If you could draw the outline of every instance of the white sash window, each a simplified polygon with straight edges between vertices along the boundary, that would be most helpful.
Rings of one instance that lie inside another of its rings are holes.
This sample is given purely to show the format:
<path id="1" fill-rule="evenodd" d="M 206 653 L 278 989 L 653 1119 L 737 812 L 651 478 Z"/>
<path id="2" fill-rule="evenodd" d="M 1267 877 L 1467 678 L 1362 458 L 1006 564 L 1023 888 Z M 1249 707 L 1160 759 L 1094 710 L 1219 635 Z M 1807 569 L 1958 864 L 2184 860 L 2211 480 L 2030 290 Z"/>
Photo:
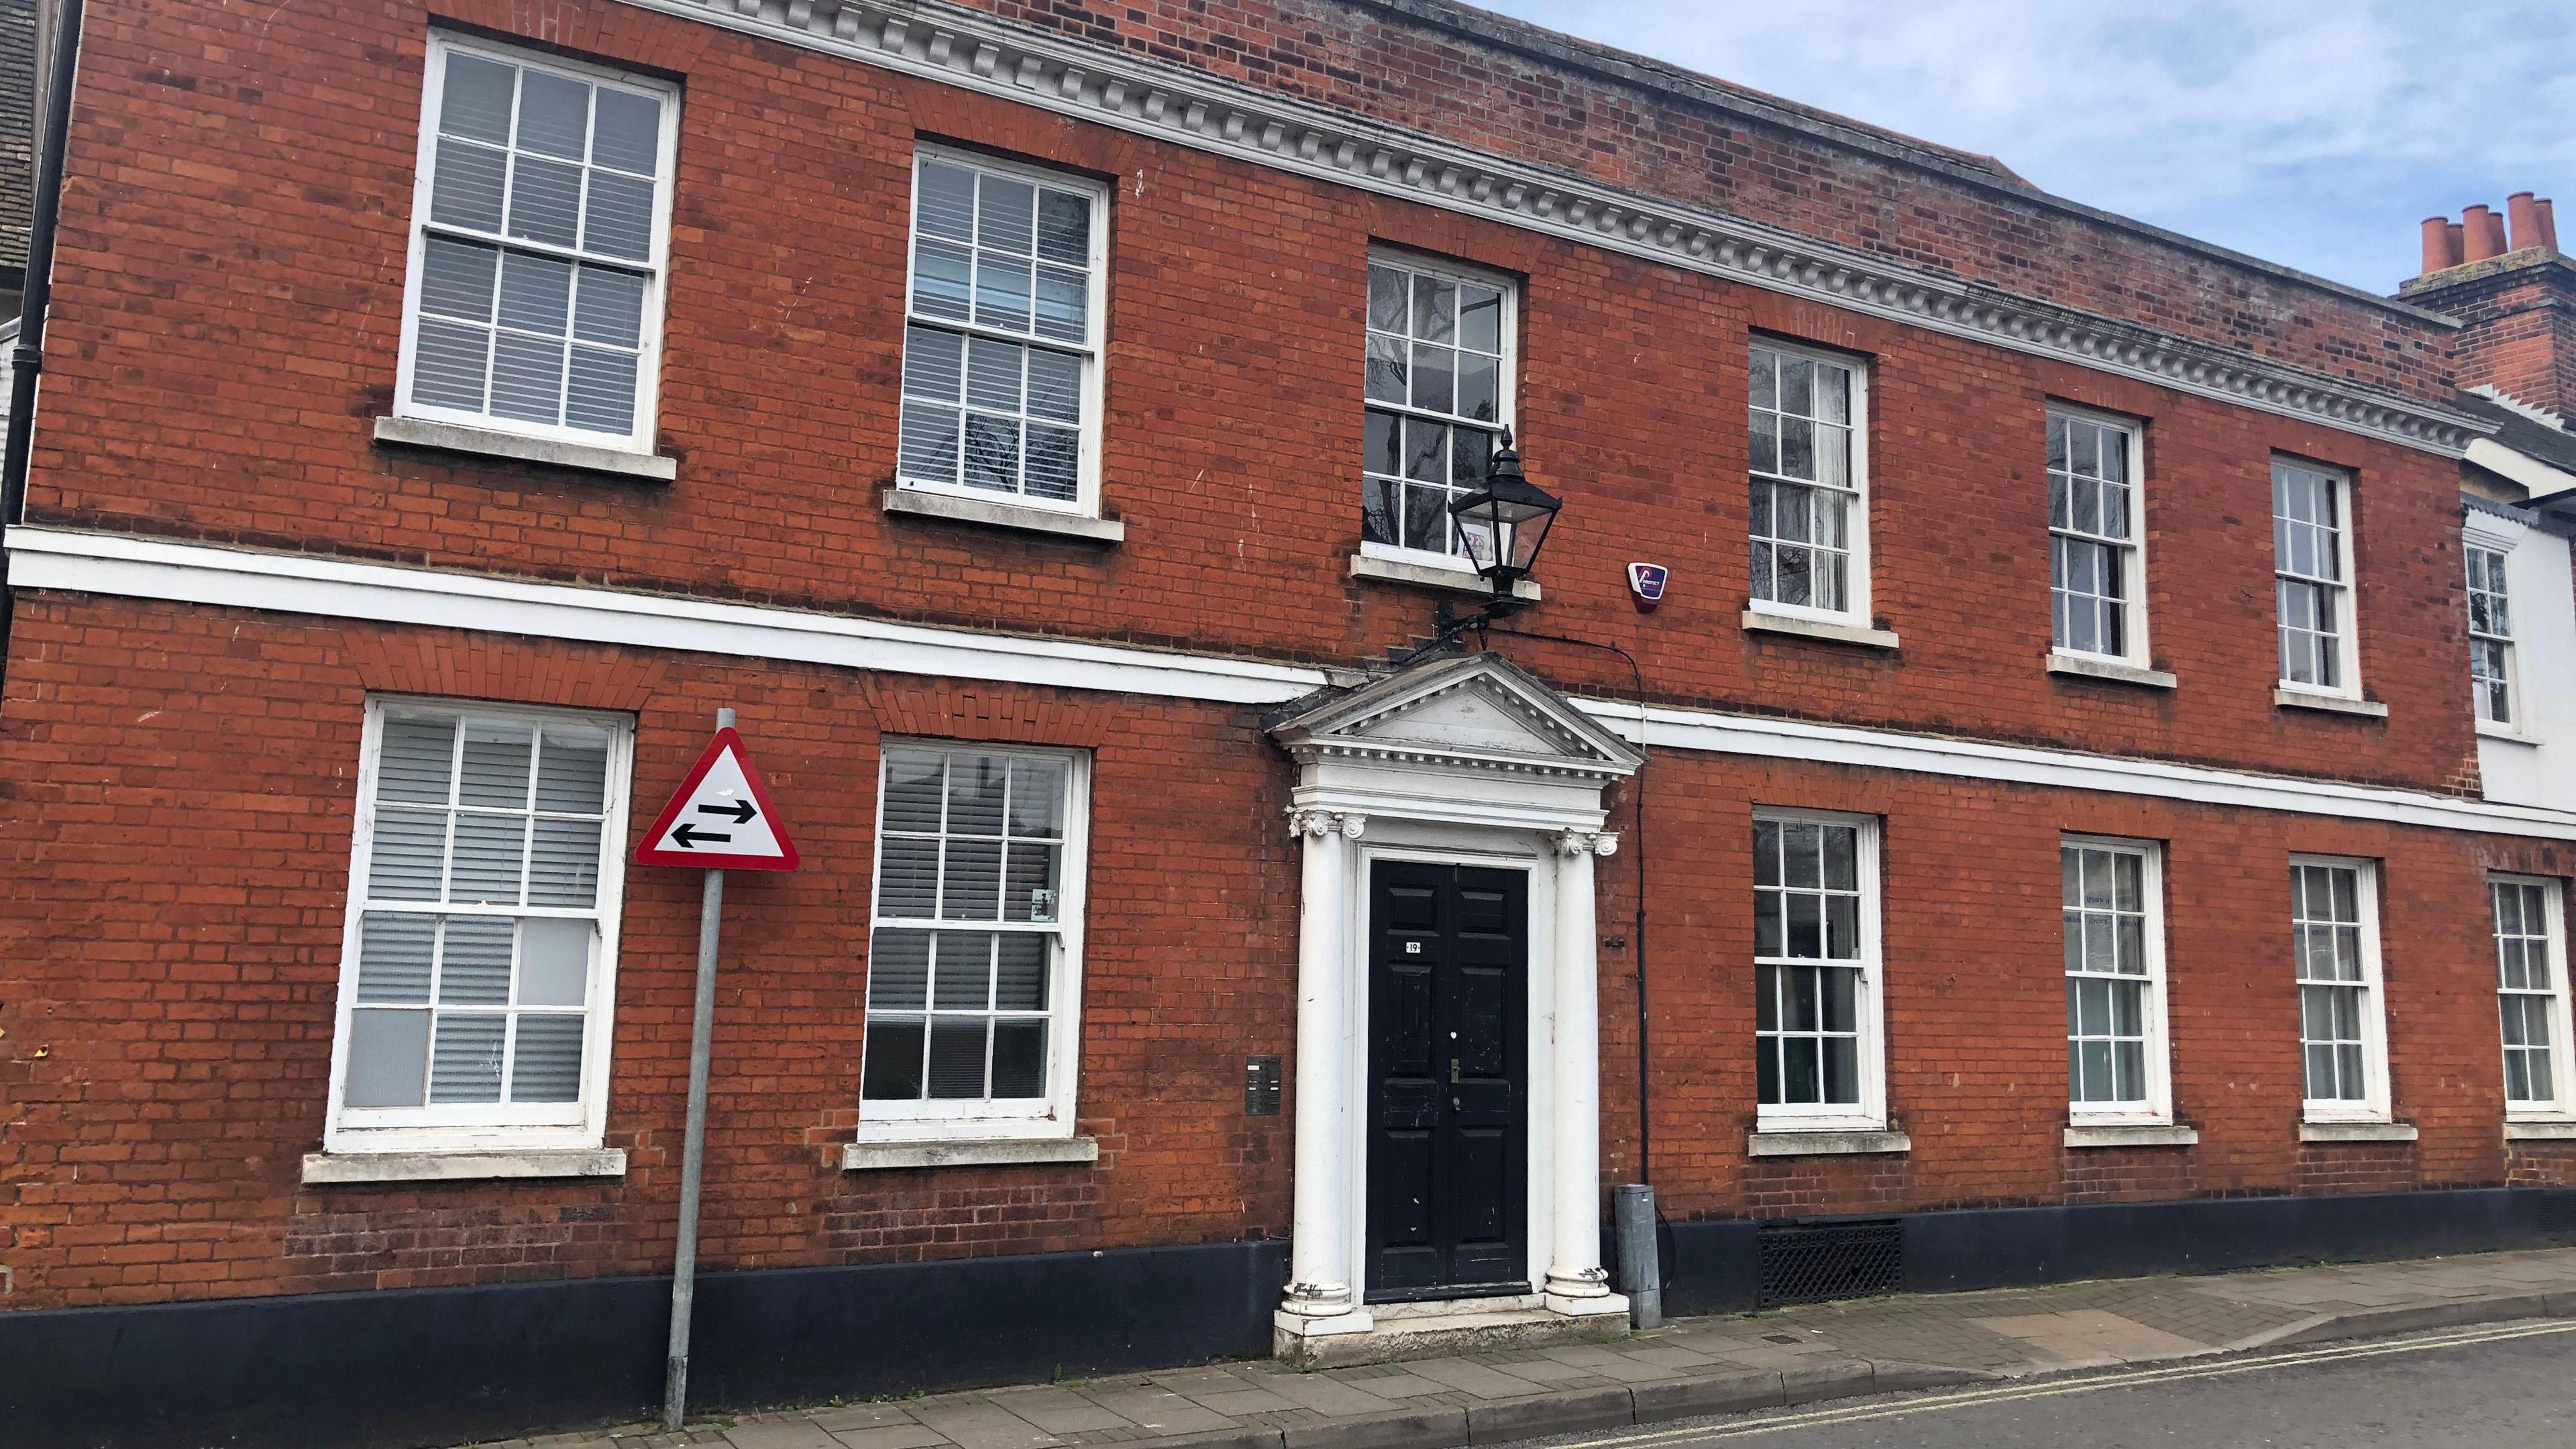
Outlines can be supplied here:
<path id="1" fill-rule="evenodd" d="M 400 415 L 641 453 L 651 451 L 679 93 L 658 82 L 434 33 L 430 46 L 413 213 L 397 411 Z"/>
<path id="2" fill-rule="evenodd" d="M 1080 753 L 889 741 L 882 754 L 873 934 L 868 961 L 860 1136 L 862 1140 L 1069 1136 L 1073 1129 L 1088 759 Z"/>
<path id="3" fill-rule="evenodd" d="M 489 1146 L 597 1146 L 602 1132 L 630 738 L 622 716 L 380 699 L 367 705 L 327 1146 L 332 1152 Z"/>

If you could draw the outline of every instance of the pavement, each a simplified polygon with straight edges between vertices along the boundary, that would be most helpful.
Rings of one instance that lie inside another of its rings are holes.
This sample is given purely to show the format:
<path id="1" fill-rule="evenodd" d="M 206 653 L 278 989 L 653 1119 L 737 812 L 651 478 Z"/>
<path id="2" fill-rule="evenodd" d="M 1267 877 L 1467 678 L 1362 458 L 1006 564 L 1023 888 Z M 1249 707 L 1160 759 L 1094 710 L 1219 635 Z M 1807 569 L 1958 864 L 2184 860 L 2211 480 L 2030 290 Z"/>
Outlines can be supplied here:
<path id="1" fill-rule="evenodd" d="M 2092 1368 L 2153 1363 L 2319 1341 L 2525 1319 L 2576 1318 L 2576 1248 L 2188 1277 L 2100 1281 L 1985 1292 L 1898 1296 L 1686 1319 L 1612 1343 L 1497 1351 L 1304 1372 L 1265 1360 L 708 1419 L 669 1435 L 653 1425 L 507 1441 L 484 1449 L 666 1449 L 701 1444 L 743 1449 L 1018 1449 L 1114 1444 L 1160 1449 L 1442 1449 Z"/>

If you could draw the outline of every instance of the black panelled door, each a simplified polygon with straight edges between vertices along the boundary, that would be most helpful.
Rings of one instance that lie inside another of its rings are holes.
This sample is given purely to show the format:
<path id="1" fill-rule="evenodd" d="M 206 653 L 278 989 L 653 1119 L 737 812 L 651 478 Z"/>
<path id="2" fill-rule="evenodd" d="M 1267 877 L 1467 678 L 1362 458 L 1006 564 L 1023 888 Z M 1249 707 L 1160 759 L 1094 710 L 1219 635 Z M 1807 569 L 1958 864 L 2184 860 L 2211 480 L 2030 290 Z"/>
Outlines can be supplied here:
<path id="1" fill-rule="evenodd" d="M 1527 1291 L 1525 1024 L 1527 953 L 1527 874 L 1518 871 L 1381 860 L 1372 866 L 1369 889 L 1370 1090 L 1368 1132 L 1367 1300 L 1374 1302 Z"/>

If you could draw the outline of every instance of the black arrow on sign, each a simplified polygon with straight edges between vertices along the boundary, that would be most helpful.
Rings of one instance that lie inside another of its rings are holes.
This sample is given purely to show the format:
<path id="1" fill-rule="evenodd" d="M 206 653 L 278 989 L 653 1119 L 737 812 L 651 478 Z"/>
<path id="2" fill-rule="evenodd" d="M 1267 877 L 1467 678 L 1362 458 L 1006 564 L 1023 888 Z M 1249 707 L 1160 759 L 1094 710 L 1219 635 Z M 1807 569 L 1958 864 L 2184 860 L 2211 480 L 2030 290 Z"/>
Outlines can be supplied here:
<path id="1" fill-rule="evenodd" d="M 698 841 L 717 842 L 729 842 L 734 838 L 728 833 L 715 833 L 699 830 L 691 824 L 684 823 L 671 832 L 671 839 L 683 849 L 692 849 Z"/>
<path id="2" fill-rule="evenodd" d="M 758 814 L 756 807 L 748 799 L 725 805 L 713 805 L 701 804 L 696 807 L 697 812 L 730 817 L 738 825 L 747 823 Z"/>

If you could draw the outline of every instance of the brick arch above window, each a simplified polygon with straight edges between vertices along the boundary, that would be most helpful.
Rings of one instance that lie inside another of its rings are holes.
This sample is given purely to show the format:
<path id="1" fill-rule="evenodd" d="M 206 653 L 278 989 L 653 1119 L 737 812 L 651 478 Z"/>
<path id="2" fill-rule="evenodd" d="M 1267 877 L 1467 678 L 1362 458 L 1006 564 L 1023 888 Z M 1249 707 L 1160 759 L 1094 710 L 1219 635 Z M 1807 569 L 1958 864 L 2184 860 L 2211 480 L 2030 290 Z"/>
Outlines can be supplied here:
<path id="1" fill-rule="evenodd" d="M 920 678 L 868 675 L 857 681 L 856 694 L 883 733 L 956 740 L 1035 745 L 1090 746 L 1102 740 L 1116 724 L 1106 703 L 1074 698 L 1039 686 L 996 686 Z"/>
<path id="2" fill-rule="evenodd" d="M 640 713 L 663 691 L 670 658 L 623 648 L 424 629 L 388 629 L 373 625 L 350 625 L 342 631 L 342 659 L 369 691 Z"/>
<path id="3" fill-rule="evenodd" d="M 626 7 L 596 5 L 580 0 L 454 0 L 437 8 L 442 21 L 569 52 L 577 57 L 652 69 L 680 78 L 704 64 L 709 46 L 724 33 L 705 26 L 672 25 L 664 18 Z"/>

